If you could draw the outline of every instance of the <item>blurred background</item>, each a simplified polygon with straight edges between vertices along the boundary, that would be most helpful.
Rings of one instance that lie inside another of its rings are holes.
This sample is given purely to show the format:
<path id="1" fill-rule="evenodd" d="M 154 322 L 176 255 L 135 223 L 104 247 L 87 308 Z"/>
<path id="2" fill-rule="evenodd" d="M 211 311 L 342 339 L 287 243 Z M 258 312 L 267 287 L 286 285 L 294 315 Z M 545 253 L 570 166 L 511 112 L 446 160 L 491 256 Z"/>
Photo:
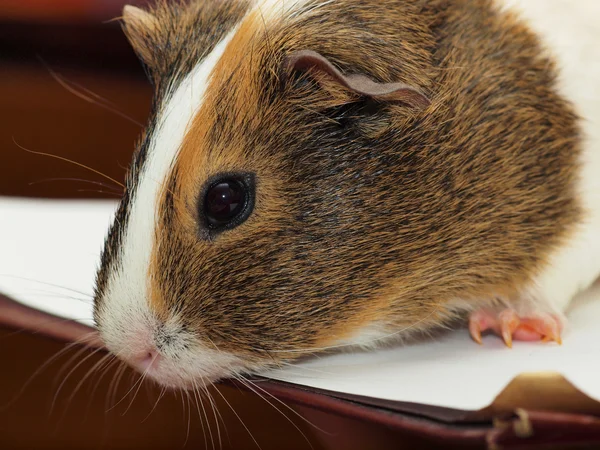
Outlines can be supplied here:
<path id="1" fill-rule="evenodd" d="M 21 147 L 34 151 L 50 153 L 76 161 L 121 180 L 150 105 L 151 90 L 141 67 L 127 43 L 115 18 L 119 16 L 123 0 L 1 0 L 0 5 L 0 163 L 1 170 L 0 191 L 3 195 L 18 195 L 48 197 L 106 197 L 115 195 L 90 191 L 99 187 L 83 181 L 58 180 L 54 178 L 74 178 L 102 182 L 106 180 L 64 161 L 27 153 Z"/>

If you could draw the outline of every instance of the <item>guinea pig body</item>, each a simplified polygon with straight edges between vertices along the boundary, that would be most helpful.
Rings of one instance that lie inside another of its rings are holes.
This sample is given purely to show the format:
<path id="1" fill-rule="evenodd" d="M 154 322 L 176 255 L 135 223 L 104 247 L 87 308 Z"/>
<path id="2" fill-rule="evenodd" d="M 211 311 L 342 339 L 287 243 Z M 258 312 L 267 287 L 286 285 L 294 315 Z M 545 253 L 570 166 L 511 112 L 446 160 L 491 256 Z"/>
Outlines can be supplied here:
<path id="1" fill-rule="evenodd" d="M 414 0 L 410 1 L 302 0 L 214 1 L 157 4 L 149 13 L 129 6 L 124 13 L 125 30 L 157 87 L 151 120 L 135 155 L 124 196 L 106 242 L 96 285 L 95 319 L 107 348 L 164 385 L 188 387 L 244 372 L 255 371 L 323 349 L 341 345 L 372 345 L 431 329 L 479 310 L 498 311 L 508 307 L 521 317 L 549 314 L 561 328 L 570 299 L 600 274 L 600 66 L 598 7 L 596 0 Z"/>

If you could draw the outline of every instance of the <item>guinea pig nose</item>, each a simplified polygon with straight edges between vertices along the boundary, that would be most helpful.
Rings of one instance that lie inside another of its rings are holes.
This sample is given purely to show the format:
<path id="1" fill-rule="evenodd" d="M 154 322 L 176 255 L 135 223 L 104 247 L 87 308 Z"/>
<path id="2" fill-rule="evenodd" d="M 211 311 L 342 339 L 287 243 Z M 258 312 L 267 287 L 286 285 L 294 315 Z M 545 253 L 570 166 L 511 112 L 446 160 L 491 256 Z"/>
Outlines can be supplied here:
<path id="1" fill-rule="evenodd" d="M 148 370 L 152 367 L 156 368 L 159 362 L 162 357 L 155 348 L 151 348 L 146 351 L 140 354 L 134 364 L 138 370 L 144 372 Z"/>

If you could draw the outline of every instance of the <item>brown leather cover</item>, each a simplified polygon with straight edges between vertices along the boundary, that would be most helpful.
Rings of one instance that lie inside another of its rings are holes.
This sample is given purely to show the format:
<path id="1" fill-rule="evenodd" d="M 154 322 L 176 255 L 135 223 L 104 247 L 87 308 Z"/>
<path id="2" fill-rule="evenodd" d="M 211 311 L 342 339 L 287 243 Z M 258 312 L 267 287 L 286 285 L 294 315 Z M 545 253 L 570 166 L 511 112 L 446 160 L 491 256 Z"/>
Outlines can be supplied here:
<path id="1" fill-rule="evenodd" d="M 294 405 L 309 420 L 324 428 L 329 428 L 331 422 L 347 420 L 369 424 L 369 431 L 383 427 L 400 442 L 411 439 L 437 446 L 464 448 L 517 449 L 536 448 L 563 448 L 577 445 L 600 446 L 600 404 L 579 391 L 557 374 L 534 374 L 517 378 L 499 395 L 492 405 L 480 411 L 465 411 L 404 402 L 397 402 L 327 391 L 270 380 L 257 380 L 261 387 L 277 398 Z M 42 334 L 54 339 L 73 342 L 84 340 L 94 346 L 102 345 L 95 339 L 89 339 L 92 328 L 29 308 L 0 294 L 0 325 Z M 326 443 L 327 448 L 345 448 L 338 436 Z M 363 435 L 352 437 L 354 444 L 361 439 L 371 442 L 372 437 Z M 235 382 L 227 382 L 241 389 L 246 389 Z M 351 433 L 349 426 L 343 427 Z"/>

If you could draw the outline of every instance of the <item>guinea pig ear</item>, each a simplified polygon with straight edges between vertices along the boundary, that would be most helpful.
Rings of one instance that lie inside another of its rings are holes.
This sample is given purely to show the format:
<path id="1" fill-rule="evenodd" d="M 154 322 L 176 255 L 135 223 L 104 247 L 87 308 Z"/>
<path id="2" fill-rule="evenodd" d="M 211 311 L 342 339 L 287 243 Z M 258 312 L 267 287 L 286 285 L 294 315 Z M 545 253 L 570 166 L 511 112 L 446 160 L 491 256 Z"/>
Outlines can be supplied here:
<path id="1" fill-rule="evenodd" d="M 125 33 L 131 45 L 142 61 L 148 66 L 152 67 L 154 64 L 153 37 L 156 33 L 158 28 L 157 18 L 152 14 L 137 7 L 130 5 L 126 5 L 123 9 L 122 19 L 124 26 Z"/>
<path id="2" fill-rule="evenodd" d="M 400 102 L 419 109 L 423 109 L 430 105 L 430 100 L 421 92 L 416 88 L 403 83 L 380 83 L 375 81 L 363 74 L 355 74 L 345 75 L 340 71 L 326 58 L 317 52 L 310 50 L 302 50 L 294 53 L 287 57 L 285 63 L 288 71 L 305 71 L 312 70 L 324 74 L 334 82 L 362 97 L 366 97 L 379 101 Z"/>

